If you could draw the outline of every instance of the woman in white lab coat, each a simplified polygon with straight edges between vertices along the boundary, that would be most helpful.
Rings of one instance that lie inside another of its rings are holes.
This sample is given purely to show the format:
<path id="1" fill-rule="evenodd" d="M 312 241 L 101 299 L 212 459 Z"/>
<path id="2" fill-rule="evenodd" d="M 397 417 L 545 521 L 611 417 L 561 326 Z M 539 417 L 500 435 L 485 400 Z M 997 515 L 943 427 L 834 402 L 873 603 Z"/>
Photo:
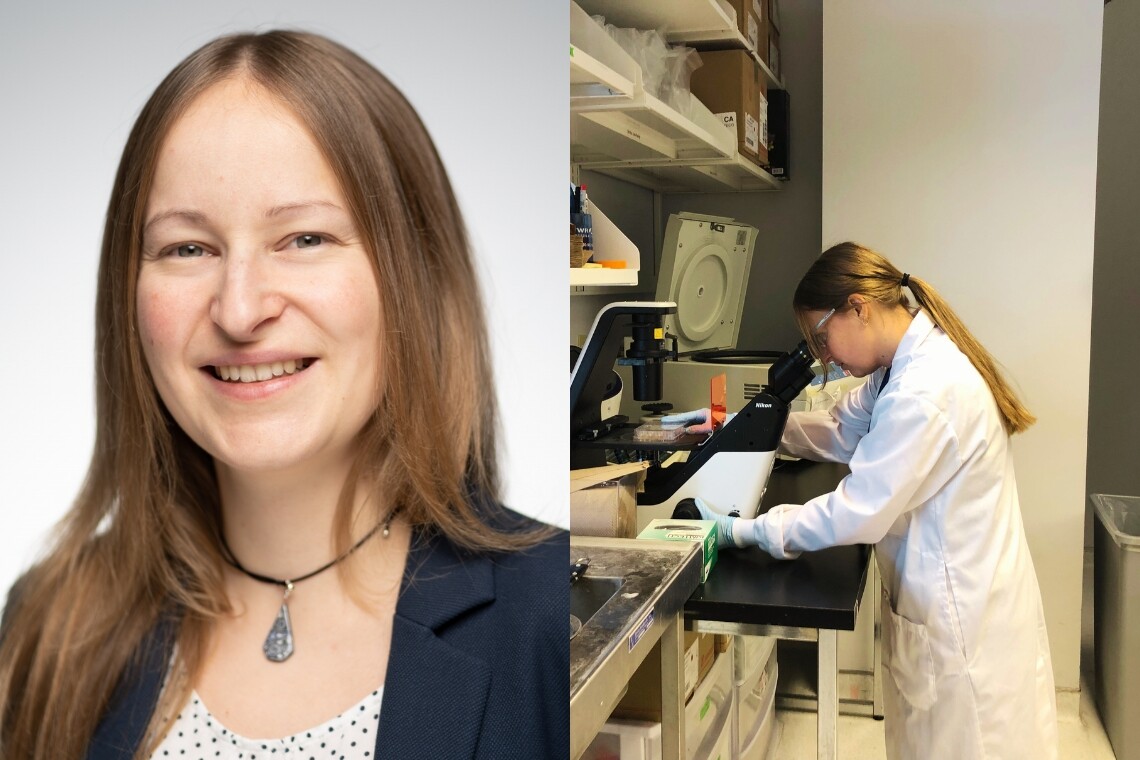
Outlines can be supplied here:
<path id="1" fill-rule="evenodd" d="M 902 272 L 877 253 L 849 242 L 830 248 L 810 267 L 792 300 L 797 320 L 817 356 L 869 381 L 843 397 L 831 411 L 791 414 L 781 445 L 786 452 L 804 458 L 848 463 L 851 472 L 834 491 L 800 505 L 780 505 L 753 520 L 719 517 L 722 545 L 758 545 L 777 558 L 792 558 L 803 552 L 842 544 L 873 543 L 883 582 L 883 645 L 886 746 L 889 758 L 1056 758 L 1057 750 L 1054 682 L 1040 592 L 1026 541 L 1016 487 L 1010 437 L 1035 422 L 997 370 L 996 363 L 928 283 Z"/>

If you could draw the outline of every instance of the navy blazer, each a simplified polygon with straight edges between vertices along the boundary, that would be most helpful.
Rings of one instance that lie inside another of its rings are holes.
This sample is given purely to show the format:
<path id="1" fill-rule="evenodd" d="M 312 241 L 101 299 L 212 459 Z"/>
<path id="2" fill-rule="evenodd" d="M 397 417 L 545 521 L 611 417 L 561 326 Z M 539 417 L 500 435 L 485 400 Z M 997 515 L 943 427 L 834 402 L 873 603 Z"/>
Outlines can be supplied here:
<path id="1" fill-rule="evenodd" d="M 565 758 L 569 754 L 568 533 L 558 532 L 551 540 L 520 552 L 480 555 L 462 553 L 443 537 L 418 534 L 413 540 L 396 609 L 374 758 L 510 759 Z M 153 712 L 172 651 L 174 626 L 168 623 L 159 626 L 146 638 L 139 663 L 125 674 L 89 747 L 86 760 L 131 760 Z"/>

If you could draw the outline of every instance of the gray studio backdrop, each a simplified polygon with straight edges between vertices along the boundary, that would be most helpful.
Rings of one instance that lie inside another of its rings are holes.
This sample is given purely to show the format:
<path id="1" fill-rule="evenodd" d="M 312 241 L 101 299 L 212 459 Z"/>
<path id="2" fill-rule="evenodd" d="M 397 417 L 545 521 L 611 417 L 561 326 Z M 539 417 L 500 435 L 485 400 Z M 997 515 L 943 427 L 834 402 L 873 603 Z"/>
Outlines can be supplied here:
<path id="1" fill-rule="evenodd" d="M 19 571 L 33 561 L 52 525 L 65 513 L 81 484 L 94 440 L 93 323 L 95 278 L 103 215 L 118 158 L 135 115 L 160 79 L 194 48 L 223 33 L 285 26 L 324 33 L 367 57 L 409 97 L 432 133 L 455 186 L 479 261 L 483 290 L 490 312 L 498 398 L 502 414 L 506 501 L 519 511 L 559 525 L 568 525 L 566 378 L 567 291 L 565 231 L 568 125 L 565 114 L 567 17 L 564 5 L 517 0 L 492 3 L 336 2 L 114 2 L 2 3 L 0 18 L 6 41 L 0 48 L 0 99 L 6 112 L 0 132 L 0 219 L 4 231 L 0 262 L 0 350 L 9 365 L 0 376 L 0 601 Z"/>

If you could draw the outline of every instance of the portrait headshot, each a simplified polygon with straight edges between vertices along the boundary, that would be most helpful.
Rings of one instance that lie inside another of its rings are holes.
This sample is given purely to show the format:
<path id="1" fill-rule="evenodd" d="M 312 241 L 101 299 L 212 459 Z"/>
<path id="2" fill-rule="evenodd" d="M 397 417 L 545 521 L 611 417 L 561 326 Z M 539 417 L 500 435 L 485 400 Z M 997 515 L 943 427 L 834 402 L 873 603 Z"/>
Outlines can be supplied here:
<path id="1" fill-rule="evenodd" d="M 6 132 L 2 213 L 17 239 L 2 260 L 4 347 L 26 367 L 4 379 L 4 528 L 0 533 L 0 756 L 7 758 L 298 757 L 558 758 L 569 753 L 566 416 L 548 414 L 550 387 L 565 376 L 563 337 L 568 331 L 563 226 L 567 131 L 563 100 L 565 12 L 513 0 L 490 7 L 240 2 L 209 1 L 190 7 L 121 3 L 4 9 L 2 17 L 19 35 L 3 53 L 3 92 L 22 115 Z"/>

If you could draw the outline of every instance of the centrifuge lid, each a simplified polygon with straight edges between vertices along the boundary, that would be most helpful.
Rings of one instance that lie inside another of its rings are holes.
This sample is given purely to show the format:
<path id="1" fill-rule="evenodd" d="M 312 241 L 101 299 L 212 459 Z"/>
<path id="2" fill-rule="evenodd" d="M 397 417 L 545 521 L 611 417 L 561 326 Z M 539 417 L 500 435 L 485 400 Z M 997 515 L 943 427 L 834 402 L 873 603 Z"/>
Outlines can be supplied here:
<path id="1" fill-rule="evenodd" d="M 682 213 L 669 216 L 662 252 L 656 300 L 677 302 L 678 312 L 665 318 L 666 331 L 678 337 L 678 350 L 683 353 L 702 350 L 735 348 L 737 341 L 757 229 L 729 218 L 689 213 Z"/>

